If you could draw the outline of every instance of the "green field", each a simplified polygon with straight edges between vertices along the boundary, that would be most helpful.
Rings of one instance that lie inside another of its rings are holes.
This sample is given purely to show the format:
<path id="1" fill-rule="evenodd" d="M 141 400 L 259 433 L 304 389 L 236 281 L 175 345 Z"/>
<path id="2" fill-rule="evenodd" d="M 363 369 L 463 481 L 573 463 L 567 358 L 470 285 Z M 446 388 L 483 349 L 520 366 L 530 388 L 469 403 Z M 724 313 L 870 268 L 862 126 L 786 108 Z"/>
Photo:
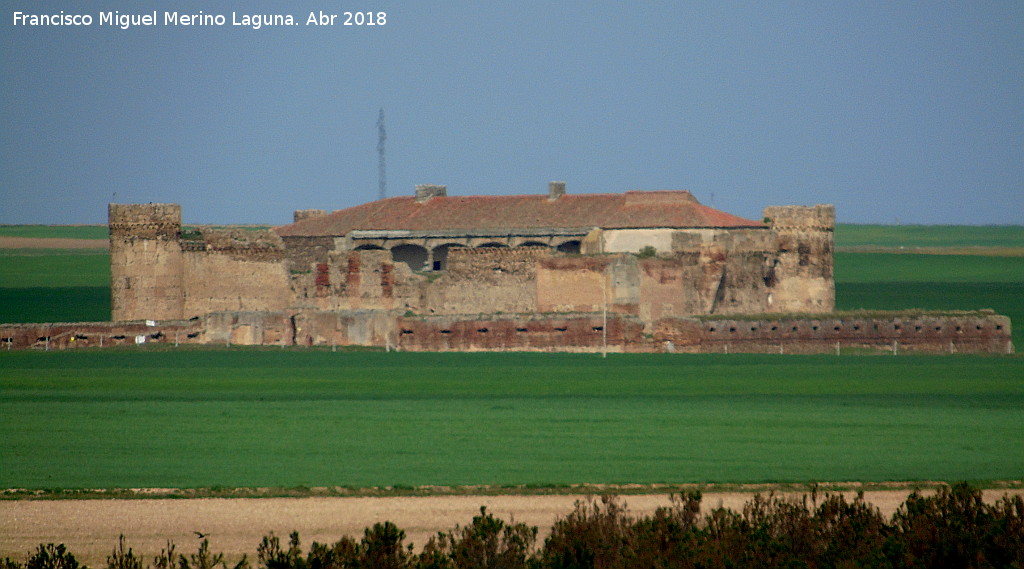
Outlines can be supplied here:
<path id="1" fill-rule="evenodd" d="M 875 225 L 845 224 L 839 223 L 835 229 L 835 246 L 842 248 L 907 248 L 974 247 L 1019 248 L 1024 247 L 1024 226 L 953 226 L 931 225 Z"/>
<path id="2" fill-rule="evenodd" d="M 105 250 L 64 250 L 57 252 L 47 249 L 25 250 L 0 250 L 0 322 L 55 322 L 106 321 L 110 319 L 110 256 Z"/>
<path id="3" fill-rule="evenodd" d="M 88 487 L 324 486 L 621 483 L 1019 479 L 1024 472 L 1024 459 L 1018 449 L 1024 416 L 1024 359 L 999 357 L 908 357 L 611 355 L 531 354 L 425 354 L 258 349 L 231 350 L 16 352 L 0 354 L 0 465 L 0 487 L 63 488 Z"/>
<path id="4" fill-rule="evenodd" d="M 0 353 L 0 488 L 311 486 L 634 483 L 1022 479 L 1024 459 L 1019 450 L 1024 413 L 1024 358 L 968 356 L 611 355 L 607 360 L 584 354 L 409 354 L 263 349 L 150 349 Z M 1024 347 L 1024 257 L 840 253 L 834 258 L 838 310 L 919 308 L 942 310 L 991 308 L 1012 318 L 1017 349 Z M 0 322 L 109 320 L 109 257 L 105 251 L 0 250 Z M 1020 247 L 1020 228 L 967 228 L 966 233 L 930 228 L 930 247 L 941 233 L 940 246 L 959 247 L 973 240 L 994 247 Z M 855 226 L 865 241 L 873 226 Z M 853 239 L 838 228 L 837 244 Z M 908 239 L 908 226 L 897 228 Z"/>
<path id="5" fill-rule="evenodd" d="M 0 225 L 0 237 L 47 238 L 90 239 L 106 239 L 110 236 L 106 225 L 71 225 L 59 226 L 37 225 Z"/>

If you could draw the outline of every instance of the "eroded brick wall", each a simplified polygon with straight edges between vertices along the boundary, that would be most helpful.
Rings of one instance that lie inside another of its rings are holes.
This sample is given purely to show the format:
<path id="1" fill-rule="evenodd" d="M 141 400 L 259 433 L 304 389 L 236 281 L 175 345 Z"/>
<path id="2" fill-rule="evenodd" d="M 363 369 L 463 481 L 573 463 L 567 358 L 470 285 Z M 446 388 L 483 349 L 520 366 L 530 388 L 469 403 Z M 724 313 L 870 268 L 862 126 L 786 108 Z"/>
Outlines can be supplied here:
<path id="1" fill-rule="evenodd" d="M 499 315 L 475 318 L 444 316 L 399 318 L 397 349 L 411 351 L 572 351 L 595 352 L 606 350 L 613 352 L 636 351 L 644 342 L 642 323 L 633 316 L 612 314 L 607 317 L 591 314 L 564 314 L 539 316 L 517 315 Z"/>
<path id="2" fill-rule="evenodd" d="M 854 350 L 937 353 L 1012 353 L 1011 329 L 1008 317 L 986 312 L 965 312 L 960 314 L 930 315 L 859 316 L 855 314 L 800 318 L 769 319 L 746 319 L 670 318 L 659 321 L 654 328 L 652 340 L 667 349 L 685 352 L 817 353 Z"/>
<path id="3" fill-rule="evenodd" d="M 191 321 L 157 321 L 150 325 L 144 322 L 98 322 L 19 324 L 0 324 L 0 350 L 37 349 L 61 350 L 83 348 L 124 346 L 155 343 L 170 344 L 203 343 L 205 325 L 201 320 Z"/>

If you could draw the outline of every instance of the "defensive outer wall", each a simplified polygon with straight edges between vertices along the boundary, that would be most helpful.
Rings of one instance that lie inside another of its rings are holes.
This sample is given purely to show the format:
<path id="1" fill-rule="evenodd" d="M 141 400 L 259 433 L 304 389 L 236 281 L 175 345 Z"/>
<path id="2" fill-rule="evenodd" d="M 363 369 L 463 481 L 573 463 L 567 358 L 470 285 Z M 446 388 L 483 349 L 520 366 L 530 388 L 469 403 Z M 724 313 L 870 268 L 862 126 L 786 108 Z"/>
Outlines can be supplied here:
<path id="1" fill-rule="evenodd" d="M 164 343 L 183 344 L 304 346 L 364 346 L 413 351 L 492 351 L 832 353 L 852 350 L 920 353 L 1013 352 L 1009 319 L 988 311 L 929 313 L 834 313 L 832 262 L 833 207 L 766 207 L 764 228 L 642 232 L 595 230 L 583 238 L 581 254 L 568 255 L 549 247 L 455 248 L 448 250 L 444 272 L 420 273 L 385 250 L 357 250 L 329 238 L 282 238 L 272 231 L 202 229 L 182 231 L 180 206 L 172 204 L 110 204 L 112 323 L 0 324 L 0 349 L 63 349 Z M 607 248 L 654 237 L 671 253 L 648 258 Z"/>
<path id="2" fill-rule="evenodd" d="M 317 346 L 376 346 L 405 351 L 510 351 L 736 353 L 772 353 L 789 354 L 858 352 L 915 353 L 1014 353 L 1009 318 L 988 311 L 889 315 L 882 313 L 853 313 L 774 318 L 664 318 L 652 333 L 645 333 L 642 321 L 634 315 L 610 314 L 495 315 L 472 318 L 443 316 L 418 317 L 383 311 L 283 311 L 279 312 L 221 312 L 186 321 L 117 322 L 0 325 L 0 349 L 66 349 L 154 344 Z"/>

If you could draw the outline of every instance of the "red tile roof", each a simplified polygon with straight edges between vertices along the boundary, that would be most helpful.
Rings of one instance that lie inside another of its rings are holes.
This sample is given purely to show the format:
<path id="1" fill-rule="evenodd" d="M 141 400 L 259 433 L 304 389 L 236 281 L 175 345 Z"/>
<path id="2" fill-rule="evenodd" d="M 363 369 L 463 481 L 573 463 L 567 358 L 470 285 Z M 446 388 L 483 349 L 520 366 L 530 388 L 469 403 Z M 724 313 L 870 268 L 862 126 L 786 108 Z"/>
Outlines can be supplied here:
<path id="1" fill-rule="evenodd" d="M 765 227 L 762 223 L 736 216 L 701 205 L 688 191 L 629 191 L 622 194 L 565 194 L 552 201 L 545 195 L 487 196 L 437 196 L 419 204 L 413 197 L 397 197 L 372 202 L 276 228 L 277 233 L 283 236 L 342 236 L 354 230 L 408 230 L 412 231 L 453 230 L 503 230 L 553 228 L 577 228 L 585 230 L 595 227 L 610 229 L 633 228 L 708 228 Z"/>

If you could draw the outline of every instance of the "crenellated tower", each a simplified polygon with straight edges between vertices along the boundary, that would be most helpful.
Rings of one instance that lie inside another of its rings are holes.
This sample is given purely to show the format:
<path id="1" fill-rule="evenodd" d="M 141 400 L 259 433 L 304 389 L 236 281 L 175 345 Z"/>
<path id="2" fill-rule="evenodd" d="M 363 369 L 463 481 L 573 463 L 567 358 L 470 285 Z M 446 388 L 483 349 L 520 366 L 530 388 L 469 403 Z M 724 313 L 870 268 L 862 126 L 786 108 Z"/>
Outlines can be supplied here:
<path id="1" fill-rule="evenodd" d="M 181 207 L 176 204 L 108 204 L 108 220 L 110 237 L 112 321 L 149 320 L 171 320 L 183 318 L 183 258 L 181 244 Z"/>
<path id="2" fill-rule="evenodd" d="M 815 313 L 833 311 L 835 306 L 835 291 L 833 275 L 833 261 L 835 217 L 834 205 L 818 205 L 812 206 L 770 206 L 763 209 L 764 221 L 769 224 L 777 239 L 777 256 L 768 260 L 772 266 L 767 267 L 775 284 L 769 300 L 769 312 Z"/>

